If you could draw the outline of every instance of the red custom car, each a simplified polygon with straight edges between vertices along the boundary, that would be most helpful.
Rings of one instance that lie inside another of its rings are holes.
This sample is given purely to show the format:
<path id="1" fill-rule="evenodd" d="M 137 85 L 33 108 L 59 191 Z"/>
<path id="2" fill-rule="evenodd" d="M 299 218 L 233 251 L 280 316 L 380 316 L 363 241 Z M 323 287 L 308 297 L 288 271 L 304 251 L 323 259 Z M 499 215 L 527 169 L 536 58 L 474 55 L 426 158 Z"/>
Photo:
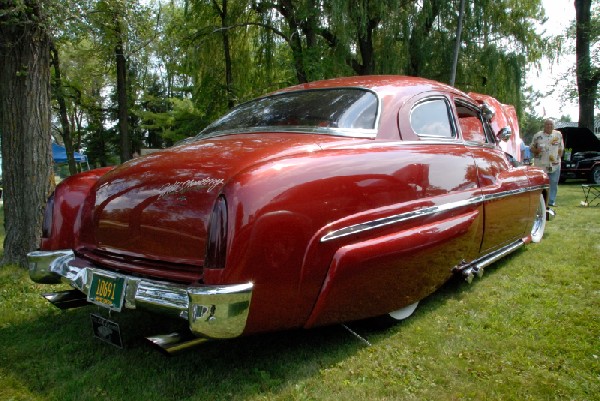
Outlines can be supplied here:
<path id="1" fill-rule="evenodd" d="M 510 128 L 493 129 L 491 107 L 454 88 L 425 79 L 393 76 L 371 76 L 334 79 L 295 86 L 240 105 L 184 144 L 127 162 L 113 169 L 94 170 L 63 180 L 47 203 L 41 249 L 29 254 L 31 278 L 40 283 L 68 282 L 74 289 L 45 296 L 60 308 L 95 303 L 108 310 L 143 309 L 188 320 L 190 332 L 198 338 L 224 339 L 259 332 L 325 325 L 387 314 L 400 318 L 409 315 L 419 301 L 438 288 L 455 273 L 470 279 L 491 263 L 525 243 L 542 239 L 547 215 L 548 178 L 542 170 L 520 164 L 499 147 L 500 137 L 509 138 Z M 154 336 L 153 341 L 167 349 L 177 349 L 192 343 L 178 344 L 177 336 Z M 98 315 L 93 318 L 101 334 L 109 336 L 113 324 Z"/>

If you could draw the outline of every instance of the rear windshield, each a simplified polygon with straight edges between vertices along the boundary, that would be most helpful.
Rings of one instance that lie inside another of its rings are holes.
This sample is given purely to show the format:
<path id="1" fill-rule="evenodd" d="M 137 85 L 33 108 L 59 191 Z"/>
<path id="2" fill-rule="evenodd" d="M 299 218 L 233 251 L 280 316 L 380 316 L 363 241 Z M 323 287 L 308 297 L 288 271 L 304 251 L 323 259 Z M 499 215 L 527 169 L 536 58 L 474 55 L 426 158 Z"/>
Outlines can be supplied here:
<path id="1" fill-rule="evenodd" d="M 199 134 L 197 138 L 234 132 L 261 131 L 269 130 L 276 131 L 315 131 L 332 134 L 361 136 L 375 132 L 378 109 L 378 98 L 372 91 L 356 88 L 336 88 L 334 89 L 325 89 L 287 92 L 253 100 L 238 106 L 209 126 Z"/>

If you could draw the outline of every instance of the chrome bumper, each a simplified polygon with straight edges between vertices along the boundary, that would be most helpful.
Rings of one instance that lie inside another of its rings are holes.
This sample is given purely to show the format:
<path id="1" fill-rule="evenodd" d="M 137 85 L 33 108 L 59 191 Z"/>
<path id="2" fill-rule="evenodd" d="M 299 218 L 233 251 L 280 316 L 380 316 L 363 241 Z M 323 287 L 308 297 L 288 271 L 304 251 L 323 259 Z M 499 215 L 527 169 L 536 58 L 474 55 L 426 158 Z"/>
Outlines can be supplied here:
<path id="1" fill-rule="evenodd" d="M 182 318 L 188 321 L 190 330 L 196 335 L 217 339 L 237 337 L 242 334 L 246 325 L 253 288 L 253 283 L 233 285 L 212 286 L 208 285 L 188 286 L 139 278 L 97 268 L 73 266 L 73 262 L 75 258 L 73 252 L 69 250 L 59 251 L 36 251 L 28 254 L 29 273 L 32 280 L 39 283 L 50 284 L 67 283 L 88 296 L 93 273 L 114 278 L 123 278 L 125 283 L 125 291 L 123 307 L 129 309 L 144 309 L 171 316 Z"/>

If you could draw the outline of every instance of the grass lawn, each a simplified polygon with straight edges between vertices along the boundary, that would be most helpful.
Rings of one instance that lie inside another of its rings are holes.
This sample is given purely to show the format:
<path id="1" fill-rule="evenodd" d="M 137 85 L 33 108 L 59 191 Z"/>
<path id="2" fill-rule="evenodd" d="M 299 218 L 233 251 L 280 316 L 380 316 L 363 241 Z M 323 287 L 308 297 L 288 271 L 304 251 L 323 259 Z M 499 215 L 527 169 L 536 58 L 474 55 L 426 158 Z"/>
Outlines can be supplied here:
<path id="1" fill-rule="evenodd" d="M 378 326 L 374 321 L 353 323 L 349 326 L 372 343 L 370 348 L 339 326 L 305 331 L 283 332 L 206 344 L 175 357 L 166 357 L 147 346 L 138 336 L 158 333 L 140 316 L 125 313 L 118 315 L 128 346 L 122 351 L 92 338 L 89 314 L 97 309 L 92 306 L 66 311 L 56 309 L 40 297 L 39 293 L 49 291 L 48 287 L 31 283 L 25 271 L 14 267 L 0 268 L 0 400 L 212 400 L 600 400 L 600 207 L 581 207 L 582 194 L 579 181 L 560 185 L 556 220 L 548 223 L 544 240 L 539 244 L 531 244 L 487 268 L 485 275 L 470 285 L 460 279 L 453 280 L 423 302 L 412 317 L 394 326 Z"/>

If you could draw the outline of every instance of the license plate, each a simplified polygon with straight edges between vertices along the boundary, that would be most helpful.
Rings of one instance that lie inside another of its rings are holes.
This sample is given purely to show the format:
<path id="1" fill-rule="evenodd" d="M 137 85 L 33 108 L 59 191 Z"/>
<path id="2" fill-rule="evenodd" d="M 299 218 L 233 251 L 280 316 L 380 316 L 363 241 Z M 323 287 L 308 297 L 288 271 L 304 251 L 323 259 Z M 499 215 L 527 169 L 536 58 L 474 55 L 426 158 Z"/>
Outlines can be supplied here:
<path id="1" fill-rule="evenodd" d="M 123 344 L 119 325 L 115 322 L 107 319 L 99 315 L 95 314 L 90 314 L 94 336 L 99 339 L 103 341 L 116 346 L 123 349 Z"/>
<path id="2" fill-rule="evenodd" d="M 122 309 L 124 294 L 124 278 L 120 277 L 110 277 L 94 273 L 93 273 L 88 296 L 88 301 L 93 303 L 115 311 L 119 311 Z"/>

